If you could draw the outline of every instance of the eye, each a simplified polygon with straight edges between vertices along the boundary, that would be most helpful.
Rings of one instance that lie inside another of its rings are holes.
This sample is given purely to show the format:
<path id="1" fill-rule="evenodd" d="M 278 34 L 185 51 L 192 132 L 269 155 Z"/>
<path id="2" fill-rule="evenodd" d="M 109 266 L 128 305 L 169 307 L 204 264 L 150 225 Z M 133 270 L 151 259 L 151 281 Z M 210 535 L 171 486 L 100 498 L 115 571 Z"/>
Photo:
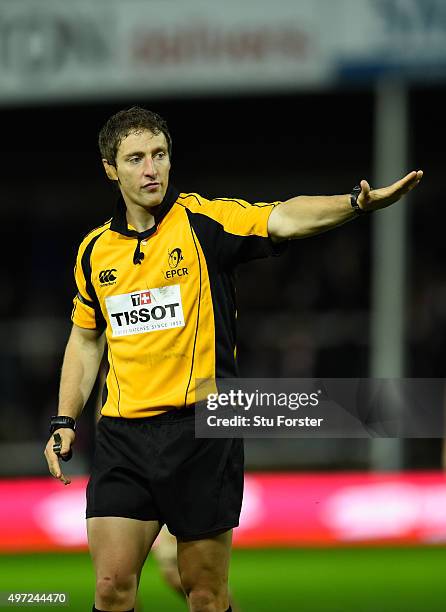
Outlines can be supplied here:
<path id="1" fill-rule="evenodd" d="M 161 151 L 159 152 L 155 155 L 155 157 L 156 159 L 161 160 L 165 158 L 166 154 L 165 152 Z"/>
<path id="2" fill-rule="evenodd" d="M 142 158 L 138 156 L 134 156 L 130 158 L 128 160 L 131 164 L 135 164 L 139 162 L 141 159 Z"/>

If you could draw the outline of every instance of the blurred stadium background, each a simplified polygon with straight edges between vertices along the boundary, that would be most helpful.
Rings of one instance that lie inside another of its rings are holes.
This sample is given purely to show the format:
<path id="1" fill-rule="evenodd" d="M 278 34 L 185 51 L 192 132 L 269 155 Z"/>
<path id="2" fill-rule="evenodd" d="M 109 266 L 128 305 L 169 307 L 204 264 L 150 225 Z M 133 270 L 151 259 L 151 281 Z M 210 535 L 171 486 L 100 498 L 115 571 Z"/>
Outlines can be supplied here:
<path id="1" fill-rule="evenodd" d="M 238 277 L 240 365 L 245 377 L 443 377 L 446 358 L 446 282 L 444 276 L 444 110 L 446 106 L 446 3 L 442 0 L 287 0 L 203 1 L 116 0 L 68 3 L 62 0 L 0 0 L 1 233 L 0 368 L 0 591 L 68 591 L 71 610 L 90 610 L 94 575 L 86 552 L 82 504 L 94 436 L 93 406 L 87 406 L 79 427 L 75 456 L 67 469 L 77 477 L 70 490 L 48 479 L 43 453 L 50 414 L 55 413 L 59 370 L 70 325 L 73 262 L 80 238 L 110 216 L 116 195 L 104 176 L 96 144 L 97 132 L 109 115 L 121 108 L 141 103 L 166 117 L 174 140 L 172 177 L 179 189 L 209 196 L 239 196 L 251 201 L 272 201 L 300 194 L 345 193 L 363 177 L 378 186 L 394 181 L 411 169 L 423 168 L 424 182 L 404 203 L 373 217 L 361 218 L 321 237 L 293 243 L 284 257 L 240 267 Z M 406 612 L 445 610 L 446 482 L 442 473 L 442 431 L 436 439 L 249 440 L 247 447 L 247 493 L 232 566 L 232 589 L 243 610 L 361 611 Z M 151 559 L 144 571 L 141 592 L 145 610 L 183 610 L 185 605 L 166 589 Z"/>

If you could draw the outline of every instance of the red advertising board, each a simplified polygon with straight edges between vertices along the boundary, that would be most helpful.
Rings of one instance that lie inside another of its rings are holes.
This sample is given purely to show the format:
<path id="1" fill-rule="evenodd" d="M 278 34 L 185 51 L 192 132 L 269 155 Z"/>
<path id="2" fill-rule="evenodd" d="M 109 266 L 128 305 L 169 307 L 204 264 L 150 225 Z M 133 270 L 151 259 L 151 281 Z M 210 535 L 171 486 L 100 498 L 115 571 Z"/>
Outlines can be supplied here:
<path id="1" fill-rule="evenodd" d="M 342 473 L 314 473 L 250 474 L 246 476 L 244 501 L 240 526 L 235 532 L 234 544 L 241 547 L 284 546 L 318 546 L 356 544 L 446 543 L 446 478 L 440 471 L 404 474 Z M 0 552 L 63 549 L 82 549 L 86 547 L 85 510 L 86 477 L 74 478 L 71 485 L 65 487 L 51 478 L 0 481 Z"/>

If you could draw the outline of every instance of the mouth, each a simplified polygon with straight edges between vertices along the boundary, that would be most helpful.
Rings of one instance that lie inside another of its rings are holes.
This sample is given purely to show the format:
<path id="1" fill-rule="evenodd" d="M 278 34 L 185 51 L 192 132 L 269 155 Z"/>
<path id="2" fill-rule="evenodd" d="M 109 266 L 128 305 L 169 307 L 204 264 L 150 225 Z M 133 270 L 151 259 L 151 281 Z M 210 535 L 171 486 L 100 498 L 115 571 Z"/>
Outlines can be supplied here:
<path id="1" fill-rule="evenodd" d="M 150 182 L 152 183 L 148 183 L 142 186 L 142 189 L 145 190 L 150 191 L 155 190 L 161 185 L 157 182 Z"/>

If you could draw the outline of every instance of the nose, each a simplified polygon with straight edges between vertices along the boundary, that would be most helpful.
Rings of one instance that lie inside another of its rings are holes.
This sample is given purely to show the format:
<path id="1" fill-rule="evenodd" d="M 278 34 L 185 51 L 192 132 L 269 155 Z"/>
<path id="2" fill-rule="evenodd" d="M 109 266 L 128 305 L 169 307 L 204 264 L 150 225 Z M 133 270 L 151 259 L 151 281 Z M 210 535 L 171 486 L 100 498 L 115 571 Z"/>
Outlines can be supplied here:
<path id="1" fill-rule="evenodd" d="M 144 167 L 144 175 L 147 176 L 151 178 L 155 178 L 156 176 L 156 172 L 155 165 L 153 159 L 149 156 L 145 158 Z"/>

